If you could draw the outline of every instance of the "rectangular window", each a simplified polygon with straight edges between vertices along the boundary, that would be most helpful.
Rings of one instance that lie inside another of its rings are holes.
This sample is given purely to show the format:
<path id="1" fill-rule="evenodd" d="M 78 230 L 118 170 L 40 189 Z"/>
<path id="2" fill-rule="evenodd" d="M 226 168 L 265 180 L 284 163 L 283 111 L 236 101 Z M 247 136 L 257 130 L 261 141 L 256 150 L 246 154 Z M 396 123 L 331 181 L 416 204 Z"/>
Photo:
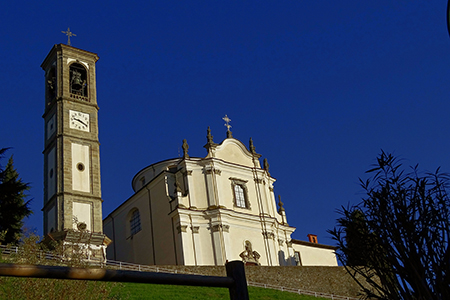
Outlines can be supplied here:
<path id="1" fill-rule="evenodd" d="M 234 178 L 230 177 L 231 183 L 231 189 L 233 197 L 233 201 L 234 207 L 249 209 L 251 209 L 251 205 L 249 199 L 248 192 L 248 188 L 246 184 L 248 181 L 236 178 Z"/>
<path id="2" fill-rule="evenodd" d="M 141 229 L 140 217 L 139 210 L 135 209 L 137 210 L 133 211 L 130 221 L 130 231 L 131 235 L 133 235 L 140 231 Z"/>
<path id="3" fill-rule="evenodd" d="M 234 189 L 235 191 L 236 206 L 243 208 L 246 208 L 245 198 L 244 191 L 243 187 L 240 185 L 235 185 Z"/>

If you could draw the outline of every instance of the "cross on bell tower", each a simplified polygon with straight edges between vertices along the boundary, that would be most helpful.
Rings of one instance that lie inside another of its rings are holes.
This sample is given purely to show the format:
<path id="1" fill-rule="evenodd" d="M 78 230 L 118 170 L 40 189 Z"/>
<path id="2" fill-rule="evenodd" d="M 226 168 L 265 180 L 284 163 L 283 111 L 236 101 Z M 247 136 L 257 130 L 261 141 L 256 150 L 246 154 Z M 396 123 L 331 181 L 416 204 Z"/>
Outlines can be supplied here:
<path id="1" fill-rule="evenodd" d="M 77 35 L 75 34 L 70 31 L 70 27 L 68 27 L 67 31 L 60 31 L 63 33 L 66 35 L 67 35 L 68 39 L 67 45 L 71 46 L 71 44 L 70 37 L 75 36 Z"/>

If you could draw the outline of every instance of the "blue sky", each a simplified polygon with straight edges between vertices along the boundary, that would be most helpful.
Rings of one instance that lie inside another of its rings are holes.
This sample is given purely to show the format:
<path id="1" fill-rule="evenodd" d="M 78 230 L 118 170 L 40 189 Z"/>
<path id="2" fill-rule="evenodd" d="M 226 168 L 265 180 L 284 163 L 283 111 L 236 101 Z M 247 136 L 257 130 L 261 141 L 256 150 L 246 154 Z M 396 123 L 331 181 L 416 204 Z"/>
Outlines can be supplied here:
<path id="1" fill-rule="evenodd" d="M 308 233 L 317 234 L 320 243 L 333 244 L 326 231 L 334 226 L 339 206 L 358 203 L 363 195 L 357 181 L 370 166 L 381 149 L 405 158 L 405 165 L 419 164 L 422 170 L 434 171 L 438 167 L 450 172 L 449 148 L 450 72 L 450 41 L 446 25 L 446 0 L 340 1 L 307 1 L 8 1 L 0 11 L 0 77 L 2 96 L 0 103 L 0 147 L 12 147 L 16 167 L 25 182 L 30 182 L 33 214 L 25 224 L 42 235 L 43 154 L 44 73 L 39 66 L 55 43 L 67 43 L 67 37 L 60 32 L 69 28 L 78 36 L 72 38 L 72 45 L 98 54 L 97 75 L 101 153 L 103 211 L 104 217 L 132 194 L 131 180 L 138 171 L 154 162 L 179 156 L 183 139 L 188 139 L 190 156 L 205 157 L 206 129 L 210 125 L 215 142 L 221 142 L 227 134 L 222 117 L 226 114 L 230 117 L 234 137 L 245 143 L 252 137 L 257 151 L 269 160 L 271 175 L 276 178 L 275 194 L 282 197 L 290 226 L 298 227 L 293 238 L 305 240 Z"/>

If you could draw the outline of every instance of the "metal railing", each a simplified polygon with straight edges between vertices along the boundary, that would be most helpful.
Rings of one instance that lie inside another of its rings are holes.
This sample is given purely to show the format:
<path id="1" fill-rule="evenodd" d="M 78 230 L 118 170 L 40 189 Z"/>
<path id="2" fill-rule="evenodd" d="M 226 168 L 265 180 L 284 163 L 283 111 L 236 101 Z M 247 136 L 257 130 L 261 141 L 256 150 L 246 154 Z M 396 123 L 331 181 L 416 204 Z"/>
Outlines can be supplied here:
<path id="1" fill-rule="evenodd" d="M 249 300 L 244 265 L 242 261 L 233 261 L 226 264 L 227 277 L 215 276 L 209 276 L 147 272 L 118 270 L 114 270 L 103 268 L 77 268 L 58 266 L 28 265 L 12 264 L 0 264 L 0 276 L 43 278 L 79 280 L 105 281 L 110 282 L 126 282 L 194 286 L 228 288 L 231 300 Z"/>
<path id="2" fill-rule="evenodd" d="M 278 286 L 274 285 L 258 283 L 254 282 L 248 282 L 248 285 L 251 286 L 263 288 L 273 289 L 278 290 L 285 292 L 289 292 L 299 294 L 325 298 L 336 300 L 358 300 L 361 298 L 350 297 L 346 296 L 342 296 L 326 293 L 310 291 L 306 290 L 287 287 Z"/>
<path id="3" fill-rule="evenodd" d="M 126 262 L 108 260 L 104 263 L 93 262 L 93 264 L 103 268 L 127 271 L 149 272 L 173 274 L 184 274 L 202 276 L 202 274 L 188 271 L 180 271 L 176 269 L 163 268 L 156 265 L 143 265 Z M 358 300 L 359 298 L 345 296 L 341 296 L 333 294 L 306 290 L 274 285 L 266 284 L 255 282 L 247 281 L 248 286 L 271 289 L 287 292 L 331 299 L 336 300 Z M 23 250 L 19 247 L 8 247 L 0 244 L 0 250 L 4 255 L 17 254 Z M 62 260 L 62 257 L 49 252 L 40 251 L 40 257 L 51 260 Z"/>
<path id="4" fill-rule="evenodd" d="M 266 284 L 255 282 L 247 281 L 248 286 L 263 288 L 272 289 L 287 292 L 325 298 L 336 300 L 359 300 L 359 298 L 343 296 L 336 295 L 328 293 L 310 291 L 306 290 L 293 288 L 274 285 Z M 108 260 L 105 265 L 108 267 L 116 268 L 120 270 L 130 270 L 152 272 L 175 273 L 175 274 L 179 273 L 197 275 L 202 275 L 194 272 L 180 271 L 176 269 L 172 269 L 164 268 L 156 266 L 142 265 L 125 262 L 114 261 Z"/>

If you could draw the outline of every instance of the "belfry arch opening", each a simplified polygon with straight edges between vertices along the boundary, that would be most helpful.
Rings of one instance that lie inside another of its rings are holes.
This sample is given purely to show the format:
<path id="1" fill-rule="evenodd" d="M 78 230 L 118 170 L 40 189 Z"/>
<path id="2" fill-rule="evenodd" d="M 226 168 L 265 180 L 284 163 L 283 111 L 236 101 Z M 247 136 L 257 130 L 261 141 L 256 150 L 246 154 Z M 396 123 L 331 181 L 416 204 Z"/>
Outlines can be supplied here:
<path id="1" fill-rule="evenodd" d="M 70 65 L 70 94 L 75 95 L 83 97 L 88 97 L 87 71 L 86 71 L 85 67 L 78 63 L 74 63 Z"/>
<path id="2" fill-rule="evenodd" d="M 56 97 L 56 73 L 55 68 L 51 68 L 48 73 L 46 79 L 46 89 L 47 105 L 50 105 L 51 101 Z"/>

